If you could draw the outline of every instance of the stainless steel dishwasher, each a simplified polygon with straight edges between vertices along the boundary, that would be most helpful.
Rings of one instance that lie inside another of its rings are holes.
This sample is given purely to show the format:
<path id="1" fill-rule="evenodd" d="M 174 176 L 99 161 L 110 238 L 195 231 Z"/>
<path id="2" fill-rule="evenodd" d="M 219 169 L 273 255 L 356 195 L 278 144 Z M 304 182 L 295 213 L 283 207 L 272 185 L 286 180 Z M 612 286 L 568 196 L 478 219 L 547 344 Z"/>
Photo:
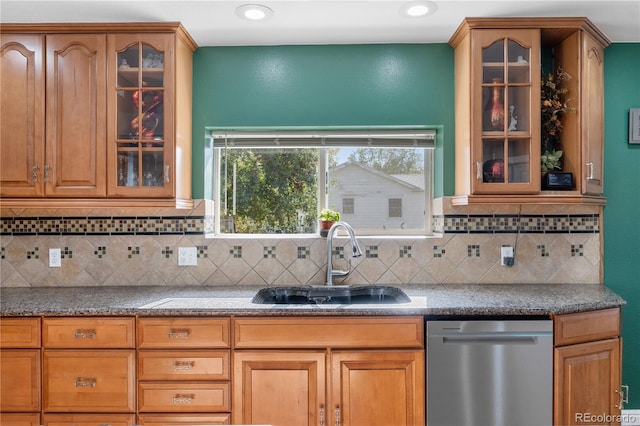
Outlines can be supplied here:
<path id="1" fill-rule="evenodd" d="M 490 425 L 523 426 L 552 425 L 552 385 L 553 341 L 551 320 L 466 320 L 462 321 L 427 321 L 426 331 L 427 343 L 427 425 L 474 426 Z"/>

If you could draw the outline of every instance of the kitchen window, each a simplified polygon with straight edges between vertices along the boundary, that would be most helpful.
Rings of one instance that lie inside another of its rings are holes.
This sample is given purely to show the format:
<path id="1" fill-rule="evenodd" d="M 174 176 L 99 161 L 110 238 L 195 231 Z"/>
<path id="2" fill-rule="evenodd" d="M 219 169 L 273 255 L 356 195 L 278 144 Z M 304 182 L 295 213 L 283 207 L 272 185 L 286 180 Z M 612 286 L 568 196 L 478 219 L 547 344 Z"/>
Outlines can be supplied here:
<path id="1" fill-rule="evenodd" d="M 430 233 L 432 156 L 435 134 L 434 130 L 385 129 L 349 131 L 290 131 L 264 132 L 214 129 L 211 133 L 214 157 L 212 178 L 214 182 L 215 235 L 311 235 L 319 233 L 317 215 L 322 208 L 330 208 L 341 212 L 343 220 L 352 225 L 358 235 L 425 235 Z"/>

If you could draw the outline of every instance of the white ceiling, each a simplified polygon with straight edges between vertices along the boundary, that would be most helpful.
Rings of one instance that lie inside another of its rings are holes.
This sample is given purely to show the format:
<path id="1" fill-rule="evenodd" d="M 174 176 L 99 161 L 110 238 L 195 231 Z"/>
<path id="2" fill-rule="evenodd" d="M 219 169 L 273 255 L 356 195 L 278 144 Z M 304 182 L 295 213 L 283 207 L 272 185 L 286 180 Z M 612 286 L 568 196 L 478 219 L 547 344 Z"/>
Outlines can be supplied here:
<path id="1" fill-rule="evenodd" d="M 403 17 L 399 12 L 406 0 L 378 1 L 357 0 L 353 1 L 321 0 L 270 1 L 250 0 L 242 1 L 196 0 L 192 1 L 168 0 L 73 0 L 69 1 L 47 0 L 0 0 L 0 22 L 125 22 L 180 21 L 200 46 L 241 45 L 324 44 L 393 43 L 446 43 L 464 17 L 507 17 L 586 16 L 614 42 L 640 42 L 640 0 L 611 1 L 579 0 L 502 0 L 492 1 L 470 0 L 435 0 L 437 11 L 429 16 L 418 18 Z M 236 6 L 248 3 L 260 3 L 274 10 L 274 15 L 266 22 L 252 22 L 239 19 L 235 13 Z"/>

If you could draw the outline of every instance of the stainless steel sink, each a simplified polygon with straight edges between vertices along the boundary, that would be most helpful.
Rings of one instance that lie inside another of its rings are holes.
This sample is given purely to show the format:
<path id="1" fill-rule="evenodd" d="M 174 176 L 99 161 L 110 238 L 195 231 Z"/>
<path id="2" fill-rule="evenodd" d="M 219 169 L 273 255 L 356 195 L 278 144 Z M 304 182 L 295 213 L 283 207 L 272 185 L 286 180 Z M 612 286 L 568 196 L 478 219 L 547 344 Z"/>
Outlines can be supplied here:
<path id="1" fill-rule="evenodd" d="M 396 287 L 388 286 L 366 285 L 368 286 L 315 286 L 293 287 L 286 286 L 276 287 L 267 287 L 260 290 L 252 299 L 252 303 L 259 304 L 396 304 L 407 303 L 411 301 L 405 292 Z"/>

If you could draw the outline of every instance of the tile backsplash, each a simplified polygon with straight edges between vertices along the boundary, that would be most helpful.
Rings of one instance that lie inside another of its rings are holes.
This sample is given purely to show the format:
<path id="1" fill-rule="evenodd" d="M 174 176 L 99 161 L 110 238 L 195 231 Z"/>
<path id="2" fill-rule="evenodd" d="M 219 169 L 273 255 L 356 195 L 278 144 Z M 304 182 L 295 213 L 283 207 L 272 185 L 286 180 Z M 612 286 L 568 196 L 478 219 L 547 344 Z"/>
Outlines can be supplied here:
<path id="1" fill-rule="evenodd" d="M 0 248 L 0 286 L 195 285 L 277 285 L 324 284 L 326 272 L 326 240 L 319 237 L 207 238 L 211 220 L 201 199 L 193 210 L 152 210 L 137 208 L 116 210 L 20 210 L 2 209 Z M 528 283 L 601 282 L 601 208 L 597 206 L 561 205 L 512 205 L 455 207 L 446 198 L 435 200 L 433 220 L 434 237 L 359 237 L 364 256 L 354 259 L 344 255 L 348 239 L 338 238 L 334 252 L 334 268 L 346 269 L 350 260 L 354 271 L 341 283 L 350 284 L 449 283 Z M 198 266 L 178 266 L 178 247 L 196 247 Z M 504 245 L 516 247 L 515 263 L 512 267 L 500 266 L 500 249 Z M 48 248 L 61 248 L 62 268 L 48 268 Z"/>

